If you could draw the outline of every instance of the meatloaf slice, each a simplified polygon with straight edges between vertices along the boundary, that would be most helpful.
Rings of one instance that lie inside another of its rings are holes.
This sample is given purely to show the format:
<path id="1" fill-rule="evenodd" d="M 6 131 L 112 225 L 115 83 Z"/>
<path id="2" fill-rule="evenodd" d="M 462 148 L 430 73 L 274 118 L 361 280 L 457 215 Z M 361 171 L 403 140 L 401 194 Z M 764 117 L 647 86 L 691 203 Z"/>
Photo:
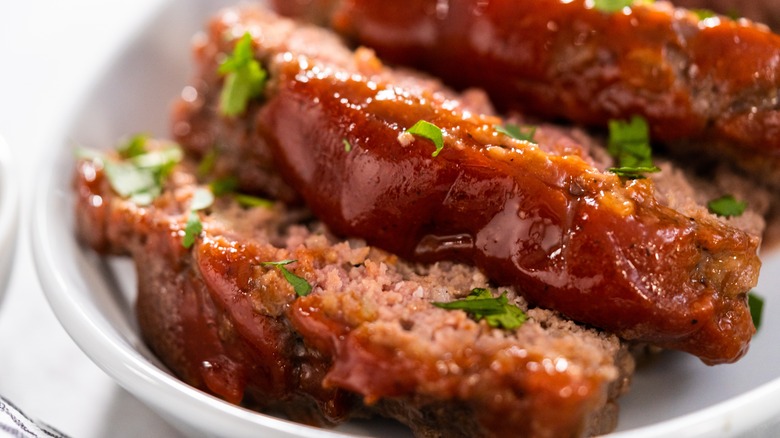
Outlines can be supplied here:
<path id="1" fill-rule="evenodd" d="M 351 51 L 329 31 L 278 17 L 262 8 L 248 6 L 224 10 L 211 21 L 207 33 L 196 41 L 196 78 L 174 110 L 174 135 L 195 156 L 216 147 L 227 173 L 243 174 L 245 168 L 262 169 L 293 187 L 316 216 L 338 235 L 355 237 L 407 259 L 428 262 L 446 260 L 472 263 L 499 284 L 512 284 L 532 304 L 556 310 L 574 320 L 613 332 L 624 338 L 690 352 L 709 364 L 735 361 L 745 353 L 754 330 L 745 295 L 756 283 L 760 262 L 756 253 L 761 239 L 707 212 L 700 202 L 681 207 L 663 196 L 651 178 L 623 178 L 599 165 L 575 140 L 564 148 L 541 131 L 535 140 L 513 138 L 500 129 L 508 120 L 493 115 L 483 99 L 465 98 L 418 74 L 388 68 L 368 50 Z M 261 97 L 251 101 L 243 114 L 220 114 L 217 103 L 227 81 L 219 73 L 220 65 L 249 36 L 252 55 L 265 66 L 270 77 Z M 441 145 L 408 131 L 422 121 L 441 135 Z"/>
<path id="2" fill-rule="evenodd" d="M 198 213 L 203 228 L 192 248 L 184 248 L 183 239 L 194 193 L 199 188 L 191 164 L 179 165 L 168 178 L 163 193 L 147 206 L 140 206 L 114 193 L 105 175 L 104 158 L 80 161 L 75 179 L 78 232 L 81 240 L 102 253 L 130 254 L 136 261 L 139 290 L 137 310 L 143 337 L 157 355 L 185 382 L 231 402 L 263 410 L 281 411 L 293 419 L 312 424 L 334 424 L 354 417 L 377 414 L 399 419 L 421 437 L 510 436 L 553 437 L 605 433 L 615 428 L 617 412 L 616 398 L 627 389 L 634 362 L 618 337 L 573 323 L 551 311 L 528 307 L 513 287 L 495 287 L 475 268 L 455 263 L 413 264 L 357 240 L 337 240 L 325 227 L 302 212 L 281 206 L 242 208 L 228 195 Z M 491 327 L 484 320 L 477 322 L 461 310 L 446 310 L 431 303 L 461 299 L 474 288 L 488 288 L 493 296 L 503 293 L 527 313 L 527 322 L 512 330 Z M 302 277 L 311 287 L 310 293 L 298 295 L 280 267 L 263 263 L 298 260 L 286 265 L 287 273 Z"/>
<path id="3" fill-rule="evenodd" d="M 349 0 L 328 4 L 333 26 L 359 44 L 375 49 L 381 58 L 429 71 L 455 87 L 484 87 L 501 108 L 515 107 L 534 114 L 604 127 L 610 119 L 641 115 L 648 119 L 654 138 L 665 142 L 671 151 L 696 157 L 707 155 L 741 167 L 761 181 L 780 189 L 780 110 L 777 97 L 780 87 L 780 37 L 761 24 L 672 7 L 669 2 L 611 2 L 543 0 L 529 1 L 494 0 L 406 1 L 403 8 L 383 0 Z M 740 2 L 740 8 L 749 11 L 757 9 L 773 10 L 757 1 Z"/>

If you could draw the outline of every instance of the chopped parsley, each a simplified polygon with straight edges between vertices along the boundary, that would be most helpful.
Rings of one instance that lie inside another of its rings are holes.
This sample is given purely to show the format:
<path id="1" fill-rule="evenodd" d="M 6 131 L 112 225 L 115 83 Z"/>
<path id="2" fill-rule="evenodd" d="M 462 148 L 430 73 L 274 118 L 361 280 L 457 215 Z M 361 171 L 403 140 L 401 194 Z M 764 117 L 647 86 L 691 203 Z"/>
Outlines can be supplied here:
<path id="1" fill-rule="evenodd" d="M 620 11 L 625 8 L 631 6 L 638 1 L 635 0 L 594 0 L 594 8 L 603 12 L 612 13 Z M 653 0 L 644 0 L 639 3 L 652 4 Z"/>
<path id="2" fill-rule="evenodd" d="M 527 320 L 527 316 L 523 310 L 513 304 L 509 304 L 505 291 L 499 298 L 494 298 L 488 289 L 480 288 L 474 288 L 466 298 L 450 302 L 433 302 L 433 305 L 448 310 L 462 310 L 466 312 L 473 318 L 478 321 L 483 319 L 492 327 L 513 330 L 519 327 Z"/>
<path id="3" fill-rule="evenodd" d="M 506 123 L 505 125 L 497 125 L 493 128 L 498 132 L 518 140 L 525 141 L 535 144 L 537 143 L 534 140 L 534 136 L 536 132 L 536 126 L 525 126 L 526 130 L 525 130 L 519 125 L 514 124 L 510 123 Z"/>
<path id="4" fill-rule="evenodd" d="M 222 196 L 234 192 L 237 188 L 239 183 L 237 178 L 233 176 L 228 177 L 216 179 L 210 182 L 209 186 L 212 192 L 216 196 Z"/>
<path id="5" fill-rule="evenodd" d="M 738 201 L 734 196 L 729 194 L 716 199 L 714 199 L 708 202 L 707 206 L 710 213 L 725 217 L 732 217 L 741 216 L 747 208 L 747 203 L 742 201 Z"/>
<path id="6" fill-rule="evenodd" d="M 242 114 L 245 110 L 250 100 L 261 95 L 264 89 L 267 77 L 267 73 L 258 60 L 254 58 L 251 33 L 246 32 L 236 44 L 233 52 L 219 67 L 218 73 L 225 76 L 225 82 L 221 92 L 219 108 L 222 114 L 230 117 Z"/>
<path id="7" fill-rule="evenodd" d="M 704 20 L 709 18 L 716 17 L 716 13 L 713 11 L 709 9 L 701 8 L 697 8 L 699 9 L 691 9 L 691 13 L 692 11 L 697 17 L 700 21 Z"/>
<path id="8" fill-rule="evenodd" d="M 271 208 L 275 205 L 275 202 L 271 200 L 250 195 L 238 193 L 233 194 L 234 199 L 242 206 L 250 208 L 254 207 Z"/>
<path id="9" fill-rule="evenodd" d="M 203 156 L 198 165 L 196 172 L 199 177 L 204 178 L 207 176 L 215 169 L 218 157 L 218 152 L 216 148 L 212 148 Z"/>
<path id="10" fill-rule="evenodd" d="M 233 176 L 213 180 L 209 184 L 212 193 L 216 196 L 220 196 L 229 195 L 233 197 L 241 206 L 250 208 L 255 207 L 272 208 L 275 204 L 275 202 L 271 200 L 250 195 L 235 192 L 238 187 L 239 183 L 237 178 Z"/>
<path id="11" fill-rule="evenodd" d="M 289 259 L 276 262 L 265 262 L 261 263 L 263 266 L 274 267 L 278 269 L 287 281 L 293 288 L 296 294 L 301 297 L 306 296 L 312 291 L 312 287 L 305 279 L 290 272 L 285 266 L 298 261 Z"/>
<path id="12" fill-rule="evenodd" d="M 126 159 L 135 157 L 146 153 L 146 144 L 149 138 L 148 134 L 136 134 L 119 146 L 117 150 L 120 156 L 121 157 Z"/>
<path id="13" fill-rule="evenodd" d="M 198 211 L 210 207 L 214 201 L 214 196 L 210 189 L 203 188 L 198 188 L 193 194 L 190 204 L 190 211 L 187 222 L 185 226 L 185 233 L 182 242 L 183 247 L 189 248 L 194 244 L 195 240 L 203 230 L 203 226 L 199 216 Z"/>
<path id="14" fill-rule="evenodd" d="M 214 200 L 214 195 L 210 189 L 202 188 L 197 188 L 194 193 L 190 203 L 190 210 L 195 211 L 202 210 L 209 207 L 213 204 Z"/>
<path id="15" fill-rule="evenodd" d="M 349 152 L 352 150 L 352 146 L 350 142 L 345 138 L 343 138 L 342 140 L 342 144 L 343 142 L 345 152 Z"/>
<path id="16" fill-rule="evenodd" d="M 764 299 L 752 291 L 748 293 L 748 303 L 751 315 L 753 321 L 754 327 L 758 330 L 761 324 L 764 304 Z"/>
<path id="17" fill-rule="evenodd" d="M 78 156 L 84 159 L 98 160 L 103 163 L 105 174 L 112 189 L 122 197 L 127 198 L 138 205 L 148 205 L 160 194 L 165 180 L 175 165 L 181 161 L 183 154 L 178 145 L 171 143 L 164 148 L 148 151 L 146 145 L 148 137 L 144 135 L 137 135 L 124 144 L 119 146 L 117 150 L 120 160 L 99 152 L 82 149 L 78 150 Z"/>
<path id="18" fill-rule="evenodd" d="M 185 248 L 190 248 L 194 243 L 197 236 L 199 236 L 203 229 L 202 223 L 200 220 L 199 214 L 195 211 L 190 211 L 189 217 L 185 227 L 185 233 L 182 240 L 182 246 Z"/>
<path id="19" fill-rule="evenodd" d="M 435 125 L 424 120 L 419 120 L 410 128 L 405 131 L 413 135 L 425 138 L 433 142 L 436 148 L 431 157 L 436 157 L 444 147 L 442 130 Z"/>
<path id="20" fill-rule="evenodd" d="M 616 159 L 617 165 L 607 170 L 622 177 L 633 179 L 643 178 L 645 173 L 659 172 L 661 170 L 652 163 L 652 152 L 649 139 L 649 129 L 645 119 L 639 116 L 635 116 L 628 122 L 612 119 L 609 123 L 609 131 L 608 152 Z"/>

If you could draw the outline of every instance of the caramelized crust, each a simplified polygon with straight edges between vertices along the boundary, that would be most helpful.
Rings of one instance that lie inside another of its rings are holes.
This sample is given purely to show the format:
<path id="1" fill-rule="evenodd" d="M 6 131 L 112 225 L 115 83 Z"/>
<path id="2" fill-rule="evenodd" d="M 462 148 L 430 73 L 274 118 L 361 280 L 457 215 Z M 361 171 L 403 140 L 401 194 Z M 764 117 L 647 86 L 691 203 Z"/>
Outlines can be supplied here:
<path id="1" fill-rule="evenodd" d="M 329 33 L 299 26 L 252 7 L 228 11 L 212 22 L 209 39 L 197 48 L 202 71 L 214 71 L 222 54 L 232 51 L 233 37 L 249 29 L 255 39 L 256 53 L 270 71 L 272 80 L 263 103 L 253 105 L 244 121 L 264 142 L 222 144 L 233 152 L 267 147 L 280 173 L 320 219 L 339 235 L 356 236 L 405 258 L 422 261 L 455 260 L 474 264 L 499 284 L 514 284 L 532 304 L 558 310 L 572 319 L 606 329 L 626 338 L 693 353 L 709 364 L 734 361 L 743 355 L 754 331 L 745 295 L 755 284 L 760 264 L 756 252 L 759 240 L 704 213 L 684 214 L 656 202 L 654 185 L 649 179 L 625 180 L 599 170 L 579 154 L 556 153 L 553 148 L 512 139 L 495 131 L 503 119 L 473 111 L 452 93 L 383 67 L 379 61 L 359 51 L 353 56 L 341 46 L 320 53 L 316 41 L 333 41 Z M 445 146 L 435 158 L 433 142 L 403 133 L 420 119 L 442 128 Z M 204 109 L 221 82 L 213 78 L 194 107 Z M 209 127 L 233 125 L 237 122 L 215 116 Z M 188 111 L 177 113 L 176 123 L 187 123 Z M 344 140 L 352 146 L 345 152 Z"/>

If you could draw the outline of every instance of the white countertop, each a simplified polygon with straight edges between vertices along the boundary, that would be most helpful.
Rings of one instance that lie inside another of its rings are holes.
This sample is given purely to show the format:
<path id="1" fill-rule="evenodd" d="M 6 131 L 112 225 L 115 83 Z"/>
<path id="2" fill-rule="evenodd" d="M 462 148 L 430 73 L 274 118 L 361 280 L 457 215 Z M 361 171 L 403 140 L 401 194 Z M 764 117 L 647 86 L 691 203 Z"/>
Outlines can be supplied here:
<path id="1" fill-rule="evenodd" d="M 50 309 L 39 286 L 31 256 L 28 227 L 32 192 L 41 157 L 55 142 L 51 137 L 79 96 L 109 59 L 118 39 L 138 24 L 158 0 L 136 0 L 129 2 L 110 0 L 34 0 L 20 2 L 0 1 L 0 66 L 0 133 L 10 146 L 20 182 L 20 226 L 13 269 L 6 294 L 0 305 L 0 392 L 29 416 L 44 422 L 73 437 L 179 437 L 178 432 L 120 387 L 87 358 L 65 332 Z"/>

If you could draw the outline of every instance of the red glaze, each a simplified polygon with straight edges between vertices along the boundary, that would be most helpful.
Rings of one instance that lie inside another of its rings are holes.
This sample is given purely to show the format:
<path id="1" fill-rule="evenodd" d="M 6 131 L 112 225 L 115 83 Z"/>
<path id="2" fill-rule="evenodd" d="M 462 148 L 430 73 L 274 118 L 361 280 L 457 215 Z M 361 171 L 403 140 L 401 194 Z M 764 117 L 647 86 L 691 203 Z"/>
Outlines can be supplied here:
<path id="1" fill-rule="evenodd" d="M 315 214 L 339 234 L 364 237 L 372 244 L 417 261 L 454 259 L 474 263 L 499 284 L 515 284 L 532 303 L 558 310 L 570 317 L 617 333 L 626 338 L 691 352 L 710 364 L 734 361 L 744 354 L 754 329 L 746 303 L 746 292 L 755 284 L 760 263 L 756 255 L 757 239 L 705 217 L 690 218 L 656 203 L 650 180 L 624 182 L 614 175 L 600 173 L 578 157 L 546 154 L 535 146 L 497 134 L 493 127 L 500 119 L 461 112 L 456 101 L 448 101 L 436 94 L 415 94 L 369 78 L 299 65 L 295 61 L 274 67 L 277 73 L 275 93 L 261 112 L 260 126 L 288 182 L 299 191 Z M 446 146 L 436 158 L 432 142 L 417 137 L 404 147 L 398 136 L 418 120 L 427 120 L 444 130 Z M 351 153 L 344 150 L 343 138 L 352 143 Z"/>
<path id="2" fill-rule="evenodd" d="M 357 318 L 346 309 L 340 318 L 328 313 L 329 306 L 321 296 L 314 294 L 297 300 L 293 303 L 290 314 L 292 325 L 308 342 L 334 359 L 333 366 L 323 383 L 327 387 L 344 388 L 364 395 L 364 402 L 371 404 L 383 399 L 407 396 L 416 392 L 427 395 L 434 394 L 438 397 L 461 399 L 473 406 L 473 414 L 484 429 L 484 436 L 505 437 L 580 436 L 586 428 L 583 421 L 594 408 L 602 403 L 606 395 L 602 377 L 556 370 L 543 364 L 551 362 L 550 358 L 532 353 L 521 358 L 513 354 L 510 349 L 486 355 L 476 345 L 468 344 L 462 350 L 453 352 L 447 359 L 447 363 L 462 371 L 468 378 L 458 373 L 446 374 L 441 373 L 441 358 L 421 352 L 408 351 L 404 345 L 380 344 L 374 339 L 380 336 L 363 327 L 354 327 L 342 320 Z"/>
<path id="3" fill-rule="evenodd" d="M 588 7 L 584 0 L 565 2 L 558 0 L 513 1 L 509 0 L 416 0 L 402 6 L 383 0 L 343 0 L 333 20 L 335 27 L 359 43 L 374 48 L 382 58 L 428 70 L 457 87 L 479 86 L 486 89 L 498 106 L 518 108 L 533 115 L 564 119 L 604 127 L 609 119 L 643 115 L 649 122 L 654 138 L 674 144 L 674 149 L 687 150 L 680 142 L 694 140 L 693 149 L 724 156 L 780 187 L 780 113 L 778 107 L 780 80 L 780 38 L 762 26 L 723 17 L 700 20 L 695 14 L 667 5 L 636 6 L 611 14 Z"/>
<path id="4" fill-rule="evenodd" d="M 429 327 L 401 327 L 400 321 L 377 320 L 376 301 L 366 302 L 366 295 L 317 283 L 316 271 L 339 264 L 338 246 L 277 248 L 263 238 L 253 239 L 213 218 L 220 214 L 203 212 L 204 230 L 190 250 L 181 245 L 181 232 L 192 185 L 169 188 L 152 206 L 141 208 L 113 193 L 93 162 L 81 162 L 76 180 L 80 237 L 98 250 L 131 251 L 138 268 L 138 321 L 146 341 L 168 367 L 189 384 L 236 404 L 284 411 L 297 421 L 320 423 L 336 422 L 374 410 L 398 417 L 423 430 L 458 431 L 464 436 L 509 437 L 581 436 L 587 431 L 607 432 L 615 426 L 597 415 L 620 394 L 623 376 L 613 374 L 621 354 L 629 354 L 616 346 L 612 358 L 599 355 L 611 338 L 578 332 L 580 344 L 572 344 L 571 333 L 544 330 L 529 323 L 514 333 L 497 333 L 465 316 L 438 309 L 440 319 L 429 320 Z M 260 262 L 295 257 L 297 274 L 313 279 L 314 288 L 310 296 L 298 297 L 286 279 Z M 393 310 L 408 317 L 431 310 L 431 303 L 420 301 L 404 310 Z M 398 258 L 385 253 L 371 263 L 394 265 Z M 363 267 L 361 276 L 369 283 L 382 276 Z M 438 334 L 429 339 L 419 334 L 430 330 Z M 173 179 L 181 181 L 182 174 L 175 169 Z M 104 203 L 91 202 L 98 195 Z M 554 316 L 550 324 L 562 321 Z M 451 340 L 454 330 L 460 338 Z"/>

